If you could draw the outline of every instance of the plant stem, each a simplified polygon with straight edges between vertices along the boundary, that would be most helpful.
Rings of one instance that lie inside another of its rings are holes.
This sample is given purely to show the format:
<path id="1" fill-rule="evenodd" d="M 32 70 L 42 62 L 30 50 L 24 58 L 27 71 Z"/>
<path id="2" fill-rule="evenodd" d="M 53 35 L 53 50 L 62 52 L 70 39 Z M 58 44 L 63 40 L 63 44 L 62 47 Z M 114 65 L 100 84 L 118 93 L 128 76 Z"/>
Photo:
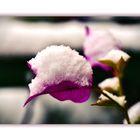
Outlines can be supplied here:
<path id="1" fill-rule="evenodd" d="M 122 75 L 123 71 L 124 70 L 119 71 L 119 70 L 115 72 L 117 77 L 118 77 L 119 81 L 120 88 L 119 89 L 119 94 L 120 96 L 124 95 L 122 86 L 122 82 L 123 74 Z M 124 114 L 128 124 L 131 124 L 130 120 L 126 106 L 125 108 L 124 108 L 120 106 L 122 109 L 121 109 Z"/>
<path id="2" fill-rule="evenodd" d="M 118 69 L 117 68 L 114 72 L 114 76 L 118 77 L 119 81 L 119 87 L 120 85 L 119 90 L 119 92 L 118 92 L 120 96 L 124 95 L 123 92 L 122 83 L 123 73 L 122 75 L 123 71 L 121 71 Z"/>
<path id="3" fill-rule="evenodd" d="M 120 92 L 119 90 L 120 95 L 124 95 L 122 85 L 122 79 L 123 77 L 122 72 L 120 72 L 121 74 L 118 75 L 120 87 Z M 123 110 L 124 114 L 128 124 L 131 124 L 130 120 L 126 106 Z"/>
<path id="4" fill-rule="evenodd" d="M 124 113 L 124 114 L 128 124 L 131 124 L 130 119 L 128 113 L 128 112 L 125 108 Z"/>
<path id="5" fill-rule="evenodd" d="M 121 105 L 109 96 L 106 94 L 104 90 L 103 89 L 102 94 L 108 98 L 115 103 L 116 106 L 123 112 L 128 124 L 131 124 L 130 120 L 126 107 L 121 106 Z"/>
<path id="6" fill-rule="evenodd" d="M 120 88 L 119 93 L 121 96 L 125 94 L 123 94 L 122 81 L 122 77 L 117 77 L 119 78 L 119 82 Z"/>

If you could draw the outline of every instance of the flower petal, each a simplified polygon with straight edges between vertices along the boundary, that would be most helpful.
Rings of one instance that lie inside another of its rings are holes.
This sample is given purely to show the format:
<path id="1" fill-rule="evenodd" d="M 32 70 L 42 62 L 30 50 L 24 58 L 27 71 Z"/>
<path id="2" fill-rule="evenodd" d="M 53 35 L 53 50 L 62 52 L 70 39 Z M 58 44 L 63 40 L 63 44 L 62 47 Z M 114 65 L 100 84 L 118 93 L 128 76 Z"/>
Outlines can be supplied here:
<path id="1" fill-rule="evenodd" d="M 113 50 L 109 51 L 102 59 L 101 57 L 99 61 L 104 63 L 110 65 L 110 63 L 115 64 L 113 65 L 118 65 L 121 59 L 125 62 L 124 63 L 128 61 L 130 58 L 130 56 L 126 53 L 124 51 L 118 50 Z"/>
<path id="2" fill-rule="evenodd" d="M 113 92 L 117 93 L 119 90 L 120 86 L 119 82 L 119 78 L 117 77 L 112 77 L 114 78 L 110 78 L 106 79 L 100 83 L 99 84 L 98 86 L 103 90 L 107 90 L 108 92 L 112 92 L 115 93 Z"/>
<path id="3" fill-rule="evenodd" d="M 89 98 L 90 94 L 90 88 L 88 87 L 78 87 L 80 86 L 73 84 L 75 83 L 67 82 L 63 82 L 63 83 L 58 85 L 57 87 L 55 86 L 51 87 L 51 90 L 49 91 L 50 95 L 61 101 L 70 100 L 76 103 L 81 103 L 85 101 Z M 53 91 L 53 88 L 57 89 L 55 90 L 57 91 Z M 59 88 L 62 88 L 62 90 L 59 90 Z M 68 89 L 64 89 L 64 87 L 66 88 Z"/>
<path id="4" fill-rule="evenodd" d="M 89 97 L 90 93 L 90 89 L 92 85 L 92 69 L 90 65 L 83 56 L 80 56 L 76 51 L 71 49 L 70 47 L 66 47 L 61 45 L 62 46 L 54 46 L 48 47 L 37 54 L 35 58 L 33 58 L 28 62 L 31 66 L 31 70 L 36 70 L 36 76 L 29 85 L 30 92 L 30 96 L 27 100 L 25 104 L 25 105 L 37 96 L 45 94 L 49 94 L 57 99 L 61 101 L 68 100 L 79 103 L 86 101 Z"/>
<path id="5" fill-rule="evenodd" d="M 113 49 L 119 49 L 120 45 L 120 42 L 115 39 L 110 32 L 106 31 L 97 30 L 95 31 L 92 30 L 88 27 L 85 28 L 86 32 L 86 37 L 83 48 L 84 49 L 84 53 L 87 59 L 90 63 L 92 67 L 95 67 L 98 62 L 98 66 L 99 66 L 105 70 L 108 70 L 109 68 L 110 67 L 105 64 L 103 65 L 99 62 L 97 61 L 101 58 L 105 56 L 108 52 L 109 51 Z"/>

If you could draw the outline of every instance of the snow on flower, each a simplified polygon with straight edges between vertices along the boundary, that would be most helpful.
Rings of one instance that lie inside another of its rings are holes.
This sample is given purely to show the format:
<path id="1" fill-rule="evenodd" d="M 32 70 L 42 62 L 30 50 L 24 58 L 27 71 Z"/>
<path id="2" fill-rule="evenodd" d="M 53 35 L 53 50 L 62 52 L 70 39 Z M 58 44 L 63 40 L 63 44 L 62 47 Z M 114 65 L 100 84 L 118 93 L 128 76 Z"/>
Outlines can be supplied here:
<path id="1" fill-rule="evenodd" d="M 47 47 L 36 55 L 36 57 L 31 59 L 32 60 L 28 61 L 28 65 L 35 75 L 35 77 L 31 82 L 29 85 L 30 92 L 30 96 L 29 97 L 26 101 L 24 105 L 25 105 L 37 96 L 45 94 L 49 94 L 55 98 L 61 101 L 70 100 L 76 103 L 80 103 L 85 101 L 89 99 L 90 93 L 90 89 L 92 85 L 92 73 L 93 75 L 92 69 L 90 65 L 83 56 L 79 55 L 75 50 L 73 50 L 69 47 L 64 46 L 60 45 L 62 46 L 53 46 Z"/>
<path id="2" fill-rule="evenodd" d="M 105 70 L 110 70 L 110 67 L 106 65 L 99 62 L 98 61 L 98 60 L 106 55 L 110 50 L 115 49 L 119 49 L 120 47 L 120 42 L 114 38 L 110 32 L 109 31 L 99 30 L 92 31 L 94 30 L 92 30 L 88 27 L 86 27 L 86 37 L 83 48 L 84 49 L 84 53 L 87 59 L 90 63 L 92 67 L 94 67 L 99 66 Z"/>

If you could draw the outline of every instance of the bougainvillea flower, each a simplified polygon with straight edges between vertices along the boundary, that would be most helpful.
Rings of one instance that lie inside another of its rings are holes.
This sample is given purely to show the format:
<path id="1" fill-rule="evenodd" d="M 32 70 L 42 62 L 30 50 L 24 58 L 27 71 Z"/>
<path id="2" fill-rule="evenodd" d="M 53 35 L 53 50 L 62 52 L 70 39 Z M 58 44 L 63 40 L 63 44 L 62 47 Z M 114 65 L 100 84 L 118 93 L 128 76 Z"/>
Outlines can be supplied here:
<path id="1" fill-rule="evenodd" d="M 110 50 L 115 49 L 119 49 L 120 47 L 121 46 L 119 41 L 115 39 L 111 33 L 109 31 L 97 30 L 94 31 L 88 27 L 84 28 L 86 29 L 86 36 L 85 41 L 83 45 L 84 53 L 87 59 L 90 63 L 92 67 L 94 67 L 98 66 L 102 68 L 107 71 L 111 69 L 110 67 L 106 65 L 99 62 L 98 61 L 98 60 L 106 55 Z"/>
<path id="2" fill-rule="evenodd" d="M 35 76 L 34 80 L 33 78 L 30 84 L 29 83 L 30 94 L 29 98 L 26 100 L 25 105 L 37 96 L 45 94 L 49 94 L 55 98 L 61 101 L 70 100 L 76 103 L 80 103 L 84 102 L 89 99 L 90 93 L 90 89 L 92 85 L 92 73 L 93 75 L 92 69 L 90 65 L 86 59 L 82 56 L 78 54 L 79 53 L 74 50 L 73 51 L 70 47 L 66 47 L 61 45 L 62 46 L 53 46 L 47 47 L 36 55 L 36 57 L 31 59 L 28 63 L 29 66 L 35 75 Z"/>

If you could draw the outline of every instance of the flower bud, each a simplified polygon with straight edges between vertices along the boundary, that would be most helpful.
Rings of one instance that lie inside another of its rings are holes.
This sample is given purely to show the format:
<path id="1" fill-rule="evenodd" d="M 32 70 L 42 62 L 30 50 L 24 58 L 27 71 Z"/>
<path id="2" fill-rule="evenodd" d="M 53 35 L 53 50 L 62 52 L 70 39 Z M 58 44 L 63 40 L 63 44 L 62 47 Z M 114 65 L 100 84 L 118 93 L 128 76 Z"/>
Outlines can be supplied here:
<path id="1" fill-rule="evenodd" d="M 106 79 L 100 83 L 99 84 L 98 86 L 103 90 L 105 90 L 112 93 L 113 91 L 113 93 L 117 93 L 119 90 L 120 86 L 119 82 L 119 78 L 117 77 L 112 77 L 114 78 L 110 78 Z"/>
<path id="2" fill-rule="evenodd" d="M 104 64 L 106 64 L 111 67 L 119 69 L 122 69 L 130 58 L 130 56 L 128 54 L 121 50 L 113 50 L 109 51 L 102 59 L 101 57 L 99 61 L 103 63 Z"/>

